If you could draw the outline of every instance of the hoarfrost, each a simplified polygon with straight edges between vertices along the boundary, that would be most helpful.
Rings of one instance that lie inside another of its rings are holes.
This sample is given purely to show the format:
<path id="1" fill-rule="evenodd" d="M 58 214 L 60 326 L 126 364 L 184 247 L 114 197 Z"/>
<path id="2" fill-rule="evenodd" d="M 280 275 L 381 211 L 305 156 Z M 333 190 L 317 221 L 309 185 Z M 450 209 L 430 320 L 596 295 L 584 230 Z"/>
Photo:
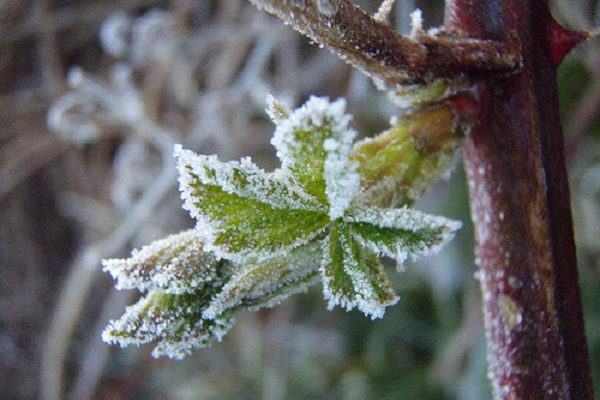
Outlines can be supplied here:
<path id="1" fill-rule="evenodd" d="M 311 97 L 303 106 L 289 114 L 285 120 L 281 120 L 271 141 L 275 148 L 282 164 L 282 170 L 289 170 L 293 176 L 312 167 L 315 171 L 307 171 L 322 175 L 325 182 L 325 192 L 329 205 L 329 215 L 331 219 L 339 218 L 343 213 L 357 192 L 360 182 L 360 175 L 356 172 L 358 165 L 347 161 L 352 150 L 352 143 L 356 135 L 355 131 L 347 128 L 352 116 L 345 113 L 346 104 L 343 98 L 330 103 L 327 98 Z M 321 172 L 319 160 L 321 153 L 324 158 Z"/>
<path id="2" fill-rule="evenodd" d="M 453 238 L 455 233 L 462 225 L 459 221 L 454 221 L 443 217 L 430 215 L 405 207 L 397 209 L 383 209 L 375 208 L 354 210 L 345 217 L 346 221 L 354 223 L 352 229 L 355 237 L 363 245 L 382 255 L 393 258 L 401 264 L 409 254 L 415 259 L 421 256 L 433 254 L 438 251 L 445 243 Z"/>
<path id="3" fill-rule="evenodd" d="M 165 355 L 171 358 L 180 359 L 190 353 L 193 349 L 210 346 L 214 341 L 220 341 L 232 326 L 233 320 L 232 315 L 225 315 L 213 320 L 201 319 L 199 309 L 202 305 L 198 303 L 202 296 L 185 295 L 181 296 L 165 294 L 158 292 L 152 292 L 134 305 L 127 307 L 124 315 L 118 320 L 112 320 L 102 334 L 102 340 L 110 344 L 118 344 L 122 347 L 158 342 L 152 354 L 156 357 Z"/>
<path id="4" fill-rule="evenodd" d="M 329 217 L 334 220 L 342 216 L 357 193 L 360 183 L 360 175 L 357 173 L 358 163 L 354 162 L 349 162 L 349 155 L 352 149 L 352 143 L 356 134 L 353 130 L 348 130 L 338 137 L 328 138 L 324 143 L 324 147 L 327 153 L 324 166 L 324 177 L 326 184 L 326 193 L 329 205 Z"/>
<path id="5" fill-rule="evenodd" d="M 175 145 L 174 154 L 178 159 L 178 165 L 180 176 L 180 189 L 188 210 L 192 212 L 197 211 L 197 200 L 194 196 L 195 186 L 198 182 L 203 185 L 218 186 L 226 192 L 267 204 L 275 209 L 298 209 L 302 210 L 318 208 L 319 204 L 315 199 L 305 193 L 291 181 L 279 175 L 266 172 L 251 161 L 249 157 L 242 158 L 239 162 L 234 161 L 223 163 L 214 155 L 210 156 L 199 155 L 189 150 L 184 150 L 181 145 Z"/>
<path id="6" fill-rule="evenodd" d="M 307 287 L 317 281 L 321 255 L 317 246 L 307 246 L 292 252 L 289 256 L 276 258 L 257 264 L 249 264 L 241 267 L 241 271 L 235 273 L 219 293 L 213 298 L 209 306 L 203 313 L 204 318 L 212 319 L 220 315 L 226 310 L 242 307 L 254 310 L 264 307 L 272 307 L 293 294 L 306 291 Z"/>
<path id="7" fill-rule="evenodd" d="M 204 250 L 214 252 L 218 258 L 224 258 L 237 262 L 243 262 L 255 258 L 259 261 L 285 254 L 294 248 L 306 244 L 319 234 L 327 222 L 325 213 L 326 207 L 301 189 L 285 175 L 268 173 L 257 167 L 248 159 L 243 159 L 239 162 L 220 163 L 215 156 L 199 156 L 176 145 L 175 154 L 178 158 L 178 165 L 180 173 L 180 187 L 185 207 L 198 222 L 196 228 L 201 233 L 205 240 Z"/>
<path id="8" fill-rule="evenodd" d="M 328 301 L 328 310 L 338 305 L 349 311 L 356 307 L 362 312 L 373 319 L 382 318 L 386 307 L 395 304 L 398 300 L 384 271 L 375 254 L 369 254 L 356 248 L 352 237 L 340 232 L 336 232 L 339 234 L 324 241 L 324 258 L 320 269 L 322 277 L 324 298 Z M 340 250 L 343 260 L 338 260 L 335 251 Z M 368 267 L 372 261 L 370 266 L 375 268 L 375 272 Z"/>
<path id="9" fill-rule="evenodd" d="M 422 12 L 420 9 L 416 9 L 410 14 L 411 24 L 411 37 L 415 38 L 416 37 L 424 35 L 424 33 L 422 27 L 423 22 L 422 21 Z"/>
<path id="10" fill-rule="evenodd" d="M 217 261 L 213 254 L 202 252 L 203 240 L 198 230 L 191 229 L 154 242 L 138 250 L 134 250 L 130 258 L 103 260 L 103 271 L 108 271 L 116 282 L 116 289 L 122 289 L 157 290 L 173 294 L 180 294 L 193 291 L 203 284 L 215 278 Z"/>
<path id="11" fill-rule="evenodd" d="M 309 139 L 318 139 L 317 134 L 322 135 L 324 140 L 330 137 L 340 137 L 347 133 L 350 116 L 345 113 L 346 104 L 344 99 L 339 99 L 331 104 L 328 99 L 311 96 L 305 104 L 291 113 L 288 117 L 279 123 L 271 140 L 271 144 L 276 148 L 278 157 L 281 161 L 283 170 L 293 170 L 298 162 L 302 163 L 307 160 L 298 160 L 295 155 L 303 149 L 298 147 L 307 145 L 300 140 L 300 134 L 313 136 Z M 318 146 L 318 143 L 311 143 Z"/>
<path id="12" fill-rule="evenodd" d="M 323 284 L 323 293 L 330 309 L 337 305 L 349 310 L 356 308 L 373 319 L 383 317 L 386 307 L 399 301 L 378 257 L 389 256 L 401 264 L 409 254 L 414 257 L 435 252 L 454 235 L 461 223 L 441 217 L 432 216 L 407 208 L 379 208 L 410 198 L 410 193 L 391 189 L 398 181 L 386 176 L 361 188 L 359 163 L 350 158 L 356 133 L 348 127 L 351 116 L 345 114 L 345 101 L 312 97 L 301 107 L 292 111 L 269 95 L 267 113 L 277 125 L 272 141 L 282 166 L 273 172 L 267 172 L 255 165 L 250 158 L 221 163 L 216 156 L 198 155 L 180 145 L 174 147 L 184 208 L 197 220 L 196 228 L 160 240 L 133 252 L 130 258 L 104 261 L 104 268 L 117 280 L 117 289 L 134 288 L 150 292 L 135 305 L 127 308 L 121 319 L 111 322 L 103 334 L 104 341 L 123 345 L 158 342 L 152 354 L 180 358 L 195 348 L 207 346 L 220 339 L 230 329 L 234 313 L 241 309 L 253 310 L 278 304 L 292 294 L 304 291 L 320 277 Z M 387 189 L 393 192 L 387 203 L 383 197 Z M 409 168 L 403 164 L 393 171 Z"/>
<path id="13" fill-rule="evenodd" d="M 266 111 L 271 121 L 277 125 L 283 121 L 284 119 L 288 117 L 291 111 L 287 105 L 282 102 L 278 101 L 273 95 L 269 94 L 268 93 L 266 103 L 267 101 L 267 106 Z"/>
<path id="14" fill-rule="evenodd" d="M 329 0 L 317 0 L 317 7 L 319 11 L 319 12 L 328 17 L 332 17 L 337 11 L 338 10 L 338 6 L 333 1 Z"/>
<path id="15" fill-rule="evenodd" d="M 389 24 L 389 16 L 392 8 L 395 2 L 395 0 L 383 0 L 379 7 L 377 12 L 373 15 L 373 19 L 385 24 Z"/>

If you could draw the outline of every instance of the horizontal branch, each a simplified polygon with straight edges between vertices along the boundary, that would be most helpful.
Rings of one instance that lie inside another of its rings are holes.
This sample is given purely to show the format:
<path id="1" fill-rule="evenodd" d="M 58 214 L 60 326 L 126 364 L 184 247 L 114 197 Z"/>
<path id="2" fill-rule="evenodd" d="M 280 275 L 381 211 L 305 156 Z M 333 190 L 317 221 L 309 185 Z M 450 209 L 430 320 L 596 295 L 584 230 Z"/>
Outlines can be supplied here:
<path id="1" fill-rule="evenodd" d="M 521 66 L 520 49 L 515 43 L 444 36 L 442 32 L 435 36 L 420 34 L 411 37 L 399 34 L 387 22 L 372 17 L 347 0 L 249 0 L 257 7 L 277 16 L 296 30 L 329 49 L 358 69 L 370 76 L 381 89 L 393 89 L 401 85 L 421 83 L 430 83 L 437 79 L 450 79 L 465 75 L 474 76 L 494 74 L 507 75 L 516 72 Z"/>

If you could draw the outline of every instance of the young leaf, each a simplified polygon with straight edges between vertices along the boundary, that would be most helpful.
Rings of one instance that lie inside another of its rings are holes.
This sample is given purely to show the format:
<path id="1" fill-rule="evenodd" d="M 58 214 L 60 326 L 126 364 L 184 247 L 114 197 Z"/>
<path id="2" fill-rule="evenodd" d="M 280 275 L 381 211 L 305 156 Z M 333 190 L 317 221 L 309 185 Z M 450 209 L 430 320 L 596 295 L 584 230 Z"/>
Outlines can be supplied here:
<path id="1" fill-rule="evenodd" d="M 347 129 L 351 117 L 345 113 L 345 101 L 341 99 L 331 103 L 327 99 L 312 96 L 303 106 L 289 114 L 287 118 L 281 120 L 277 127 L 271 142 L 277 150 L 277 155 L 282 163 L 281 170 L 290 174 L 293 180 L 306 191 L 322 202 L 326 201 L 326 185 L 324 172 L 327 157 L 332 153 L 332 149 L 326 147 L 327 142 L 329 146 L 342 145 L 351 143 L 355 135 L 354 131 Z"/>
<path id="2" fill-rule="evenodd" d="M 188 150 L 183 150 L 180 146 L 175 149 L 180 172 L 180 186 L 186 209 L 199 221 L 196 227 L 206 240 L 205 250 L 214 252 L 217 256 L 239 262 L 255 258 L 262 260 L 281 255 L 300 245 L 307 243 L 317 235 L 327 223 L 326 215 L 319 210 L 325 210 L 325 206 L 318 203 L 289 180 L 264 172 L 249 161 L 222 163 L 215 158 L 197 155 Z"/>
<path id="3" fill-rule="evenodd" d="M 127 307 L 124 315 L 118 320 L 112 320 L 102 334 L 102 338 L 105 342 L 113 344 L 117 343 L 124 347 L 132 344 L 139 345 L 151 342 L 158 342 L 152 354 L 156 357 L 165 355 L 171 358 L 180 359 L 195 349 L 209 346 L 215 341 L 219 341 L 229 330 L 233 323 L 233 315 L 229 313 L 222 314 L 215 319 L 202 319 L 202 311 L 206 307 L 207 287 L 203 292 L 191 293 L 180 295 L 169 294 L 153 291 L 132 306 Z"/>
<path id="4" fill-rule="evenodd" d="M 281 168 L 268 174 L 246 158 L 240 161 L 223 163 L 214 156 L 202 156 L 176 146 L 183 205 L 197 221 L 196 228 L 155 242 L 133 253 L 129 259 L 104 261 L 104 267 L 117 281 L 117 288 L 136 288 L 150 292 L 134 306 L 128 308 L 121 319 L 111 322 L 103 335 L 105 341 L 125 345 L 158 341 L 154 354 L 179 358 L 194 348 L 206 346 L 222 337 L 230 327 L 234 313 L 242 309 L 253 310 L 274 305 L 291 295 L 304 290 L 321 276 L 324 295 L 330 308 L 339 305 L 349 310 L 355 307 L 373 319 L 382 317 L 386 308 L 398 301 L 378 256 L 390 257 L 402 263 L 410 253 L 414 257 L 434 251 L 451 238 L 460 223 L 410 210 L 406 207 L 422 189 L 419 184 L 439 176 L 442 154 L 454 148 L 454 137 L 444 131 L 432 132 L 418 140 L 413 137 L 413 129 L 427 127 L 426 114 L 413 120 L 409 118 L 381 136 L 352 147 L 355 132 L 347 128 L 350 117 L 344 114 L 344 101 L 329 103 L 327 99 L 312 98 L 300 109 L 293 111 L 271 98 L 268 113 L 279 126 L 272 141 L 282 162 Z M 384 208 L 388 205 L 400 205 L 404 208 Z"/>
<path id="5" fill-rule="evenodd" d="M 429 215 L 409 208 L 404 207 L 399 209 L 385 209 L 373 208 L 357 210 L 349 214 L 346 219 L 349 223 L 349 228 L 356 240 L 364 246 L 381 255 L 393 258 L 399 263 L 403 262 L 410 253 L 415 259 L 419 256 L 435 253 L 448 241 L 452 239 L 455 231 L 462 227 L 460 222 L 447 219 L 443 217 Z"/>
<path id="6" fill-rule="evenodd" d="M 116 282 L 116 288 L 120 289 L 159 290 L 166 293 L 177 294 L 194 291 L 205 283 L 215 278 L 224 261 L 218 261 L 213 254 L 203 252 L 203 239 L 199 231 L 192 229 L 156 241 L 144 247 L 140 250 L 134 250 L 130 258 L 103 260 L 103 271 L 108 271 Z"/>
<path id="7" fill-rule="evenodd" d="M 380 262 L 376 253 L 358 243 L 350 233 L 346 224 L 337 221 L 332 229 L 330 234 L 324 243 L 324 256 L 321 270 L 322 274 L 324 295 L 328 303 L 328 308 L 332 309 L 336 304 L 350 310 L 355 307 L 373 319 L 382 317 L 386 307 L 395 304 L 398 299 Z"/>
<path id="8" fill-rule="evenodd" d="M 305 291 L 308 286 L 316 282 L 320 265 L 321 255 L 319 246 L 309 245 L 294 250 L 288 255 L 271 259 L 258 263 L 251 263 L 239 266 L 231 278 L 217 295 L 213 297 L 209 306 L 203 313 L 204 318 L 214 318 L 229 309 L 244 308 L 254 310 L 264 307 L 270 307 L 280 303 L 292 294 Z"/>
<path id="9" fill-rule="evenodd" d="M 355 307 L 376 318 L 381 316 L 385 307 L 395 302 L 396 298 L 378 259 L 379 255 L 391 257 L 402 263 L 410 252 L 415 256 L 435 250 L 451 237 L 458 224 L 443 218 L 429 216 L 406 208 L 399 209 L 381 208 L 372 203 L 374 198 L 372 187 L 382 189 L 375 182 L 384 181 L 411 187 L 421 178 L 415 166 L 423 164 L 436 141 L 443 143 L 448 139 L 442 134 L 435 134 L 425 143 L 417 143 L 411 135 L 412 129 L 423 125 L 426 116 L 388 131 L 383 138 L 365 142 L 353 148 L 351 143 L 356 134 L 348 128 L 349 117 L 344 114 L 344 101 L 331 102 L 313 97 L 301 108 L 292 112 L 271 98 L 269 113 L 279 125 L 272 141 L 282 162 L 282 167 L 273 173 L 266 173 L 246 159 L 239 162 L 220 163 L 215 157 L 199 156 L 178 147 L 175 154 L 179 157 L 180 181 L 186 207 L 198 221 L 197 228 L 207 240 L 204 249 L 241 266 L 205 313 L 210 319 L 225 310 L 234 308 L 253 296 L 261 297 L 259 304 L 270 304 L 266 299 L 278 293 L 279 287 L 288 289 L 288 283 L 302 280 L 297 277 L 314 270 L 314 258 L 308 258 L 300 265 L 291 254 L 322 240 L 321 264 L 326 296 L 332 305 L 339 304 L 349 309 Z M 291 266 L 296 268 L 293 281 L 285 280 Z M 396 199 L 406 205 L 408 199 Z"/>

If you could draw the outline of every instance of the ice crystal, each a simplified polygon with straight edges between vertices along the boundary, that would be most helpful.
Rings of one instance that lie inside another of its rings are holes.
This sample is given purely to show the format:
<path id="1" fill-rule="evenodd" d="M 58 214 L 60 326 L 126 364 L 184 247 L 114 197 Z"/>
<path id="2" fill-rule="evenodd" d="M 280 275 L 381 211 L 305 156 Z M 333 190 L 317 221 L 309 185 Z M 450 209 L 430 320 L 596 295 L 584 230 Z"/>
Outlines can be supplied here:
<path id="1" fill-rule="evenodd" d="M 339 305 L 348 310 L 356 308 L 374 319 L 383 317 L 386 307 L 399 301 L 380 260 L 383 255 L 401 263 L 410 255 L 416 257 L 436 251 L 451 238 L 460 224 L 442 217 L 430 216 L 407 207 L 415 197 L 392 188 L 401 183 L 406 190 L 422 181 L 430 181 L 436 170 L 437 154 L 412 139 L 409 127 L 395 127 L 380 137 L 353 144 L 356 133 L 349 127 L 350 117 L 345 112 L 345 102 L 313 97 L 295 112 L 269 96 L 267 112 L 277 126 L 272 142 L 281 161 L 281 167 L 271 172 L 263 171 L 248 158 L 224 163 L 215 156 L 198 155 L 179 146 L 174 149 L 180 176 L 180 188 L 184 206 L 197 221 L 195 228 L 160 240 L 133 252 L 130 258 L 103 261 L 104 267 L 117 282 L 117 289 L 136 289 L 147 293 L 119 319 L 111 322 L 102 335 L 105 341 L 122 345 L 157 342 L 153 354 L 181 358 L 192 350 L 220 340 L 229 329 L 237 312 L 273 306 L 321 279 L 329 309 Z"/>
<path id="2" fill-rule="evenodd" d="M 319 250 L 315 245 L 300 247 L 284 257 L 277 257 L 261 263 L 251 263 L 239 266 L 232 277 L 224 286 L 217 296 L 213 298 L 210 305 L 203 313 L 204 318 L 214 318 L 227 310 L 242 306 L 252 310 L 264 307 L 270 307 L 279 303 L 294 293 L 305 291 L 309 284 L 316 282 L 320 265 L 320 255 Z"/>
<path id="3" fill-rule="evenodd" d="M 268 93 L 267 98 L 267 106 L 266 110 L 265 110 L 273 123 L 278 124 L 287 118 L 292 111 L 282 102 L 278 101 L 275 97 Z"/>

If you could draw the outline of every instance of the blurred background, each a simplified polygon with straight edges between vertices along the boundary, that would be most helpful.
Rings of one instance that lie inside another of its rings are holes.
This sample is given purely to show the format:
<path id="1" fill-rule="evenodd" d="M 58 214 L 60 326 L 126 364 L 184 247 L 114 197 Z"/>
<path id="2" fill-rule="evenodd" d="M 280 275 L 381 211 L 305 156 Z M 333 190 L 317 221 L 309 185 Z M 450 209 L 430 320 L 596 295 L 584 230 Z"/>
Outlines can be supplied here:
<path id="1" fill-rule="evenodd" d="M 174 142 L 204 154 L 217 153 L 224 161 L 250 155 L 263 168 L 272 169 L 278 164 L 269 141 L 274 128 L 264 112 L 267 92 L 295 108 L 311 94 L 347 99 L 353 127 L 367 136 L 385 129 L 391 116 L 398 112 L 369 80 L 272 17 L 258 11 L 245 0 L 1 0 L 0 13 L 0 398 L 7 399 L 468 399 L 491 398 L 486 375 L 486 356 L 465 180 L 460 163 L 449 180 L 435 185 L 417 205 L 420 209 L 462 220 L 465 224 L 455 240 L 437 256 L 411 263 L 403 274 L 388 271 L 402 300 L 386 311 L 385 318 L 373 322 L 359 312 L 327 311 L 319 286 L 272 309 L 240 315 L 234 329 L 218 345 L 195 352 L 182 361 L 151 358 L 152 346 L 122 349 L 101 343 L 100 334 L 109 319 L 119 317 L 138 294 L 132 291 L 117 291 L 100 265 L 101 258 L 126 257 L 132 249 L 194 225 L 181 207 L 172 152 Z M 600 384 L 600 50 L 597 40 L 573 52 L 561 67 L 559 78 L 587 328 L 596 385 Z M 556 18 L 570 28 L 584 29 L 600 25 L 600 14 L 596 0 L 557 0 L 552 4 Z M 423 9 L 426 26 L 436 26 L 442 21 L 443 3 L 437 0 L 398 0 L 390 20 L 399 32 L 409 32 L 408 14 L 417 6 Z M 370 13 L 377 11 L 377 1 L 354 1 Z"/>

